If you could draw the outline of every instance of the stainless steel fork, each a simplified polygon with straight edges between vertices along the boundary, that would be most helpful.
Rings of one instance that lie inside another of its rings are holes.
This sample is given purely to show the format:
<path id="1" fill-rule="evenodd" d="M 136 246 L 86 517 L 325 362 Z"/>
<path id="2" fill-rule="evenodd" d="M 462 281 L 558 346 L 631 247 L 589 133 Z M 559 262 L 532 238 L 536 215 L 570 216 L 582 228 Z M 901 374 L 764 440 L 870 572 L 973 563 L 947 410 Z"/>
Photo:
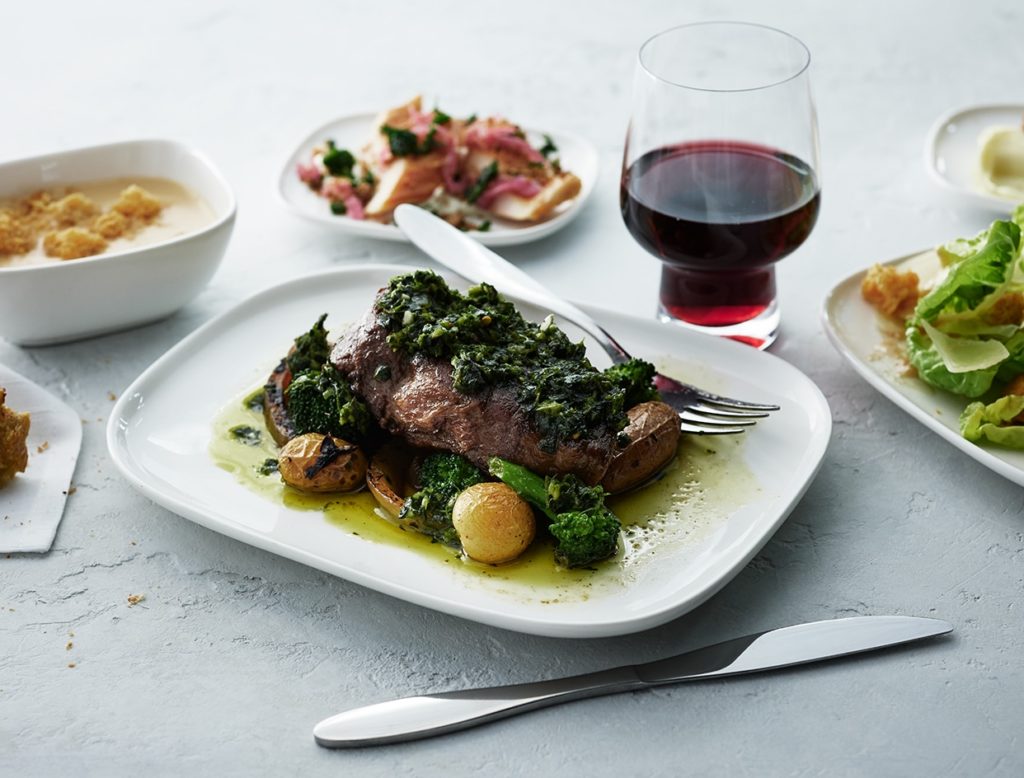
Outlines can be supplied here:
<path id="1" fill-rule="evenodd" d="M 584 331 L 598 343 L 616 364 L 632 358 L 615 339 L 586 313 L 571 303 L 558 297 L 537 281 L 499 255 L 429 212 L 416 206 L 400 205 L 395 212 L 395 223 L 413 243 L 436 261 L 472 283 L 488 282 L 505 292 L 538 304 Z M 658 373 L 654 380 L 663 400 L 679 413 L 682 431 L 697 434 L 736 434 L 780 407 L 774 404 L 756 403 L 717 395 Z"/>

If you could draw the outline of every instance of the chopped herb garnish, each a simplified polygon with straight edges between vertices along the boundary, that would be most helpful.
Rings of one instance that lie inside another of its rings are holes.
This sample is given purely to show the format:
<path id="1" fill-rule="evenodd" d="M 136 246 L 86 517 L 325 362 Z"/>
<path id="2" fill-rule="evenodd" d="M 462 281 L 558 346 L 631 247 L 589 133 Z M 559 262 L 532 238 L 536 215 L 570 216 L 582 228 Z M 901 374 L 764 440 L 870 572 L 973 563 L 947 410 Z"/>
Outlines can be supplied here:
<path id="1" fill-rule="evenodd" d="M 551 154 L 556 153 L 558 149 L 552 138 L 548 134 L 543 134 L 544 141 L 544 145 L 539 149 L 539 153 L 548 158 Z"/>
<path id="2" fill-rule="evenodd" d="M 373 376 L 376 381 L 386 381 L 390 379 L 392 375 L 392 372 L 390 366 L 382 364 L 375 369 Z"/>
<path id="3" fill-rule="evenodd" d="M 279 472 L 279 460 L 274 458 L 268 458 L 255 468 L 257 473 L 264 476 Z"/>
<path id="4" fill-rule="evenodd" d="M 229 434 L 236 440 L 245 445 L 256 446 L 260 444 L 262 436 L 260 431 L 253 427 L 246 425 L 238 425 L 229 429 Z"/>
<path id="5" fill-rule="evenodd" d="M 490 220 L 485 220 L 478 225 L 477 230 L 481 232 L 486 232 L 490 230 L 492 223 Z"/>
<path id="6" fill-rule="evenodd" d="M 435 108 L 433 114 L 433 122 L 437 124 L 442 125 L 449 123 L 451 119 L 450 115 L 449 115 L 438 108 Z"/>
<path id="7" fill-rule="evenodd" d="M 387 342 L 393 351 L 406 356 L 421 354 L 451 362 L 453 387 L 463 395 L 475 395 L 493 387 L 506 387 L 538 428 L 541 450 L 551 452 L 562 442 L 606 434 L 613 436 L 626 425 L 625 403 L 626 392 L 619 381 L 595 369 L 587 359 L 583 342 L 574 343 L 550 320 L 537 324 L 525 321 L 512 303 L 502 298 L 490 284 L 471 287 L 465 295 L 448 287 L 440 277 L 428 270 L 395 277 L 377 299 L 375 309 L 378 320 L 388 333 Z"/>
<path id="8" fill-rule="evenodd" d="M 395 128 L 388 125 L 382 125 L 381 131 L 388 139 L 389 146 L 392 154 L 397 157 L 421 155 L 428 153 L 434 149 L 434 140 L 435 128 L 433 124 L 422 143 L 412 131 L 405 129 Z"/>
<path id="9" fill-rule="evenodd" d="M 347 212 L 347 206 L 343 201 L 339 200 L 335 200 L 330 202 L 330 209 L 333 215 L 345 215 Z"/>
<path id="10" fill-rule="evenodd" d="M 469 203 L 474 203 L 483 193 L 487 187 L 498 175 L 498 168 L 496 160 L 492 162 L 482 170 L 477 180 L 467 192 L 466 198 Z"/>
<path id="11" fill-rule="evenodd" d="M 263 411 L 265 403 L 265 389 L 261 387 L 245 398 L 243 405 L 247 410 Z"/>
<path id="12" fill-rule="evenodd" d="M 339 149 L 335 146 L 334 142 L 329 140 L 327 153 L 323 157 L 323 163 L 325 167 L 331 175 L 353 179 L 353 168 L 355 164 L 355 157 L 347 150 L 343 149 Z"/>
<path id="13" fill-rule="evenodd" d="M 474 113 L 469 116 L 465 121 L 465 122 L 467 126 L 473 124 L 477 119 L 477 115 Z"/>
<path id="14" fill-rule="evenodd" d="M 375 182 L 375 178 L 372 172 L 368 168 L 364 173 L 362 180 L 361 182 L 372 186 Z"/>

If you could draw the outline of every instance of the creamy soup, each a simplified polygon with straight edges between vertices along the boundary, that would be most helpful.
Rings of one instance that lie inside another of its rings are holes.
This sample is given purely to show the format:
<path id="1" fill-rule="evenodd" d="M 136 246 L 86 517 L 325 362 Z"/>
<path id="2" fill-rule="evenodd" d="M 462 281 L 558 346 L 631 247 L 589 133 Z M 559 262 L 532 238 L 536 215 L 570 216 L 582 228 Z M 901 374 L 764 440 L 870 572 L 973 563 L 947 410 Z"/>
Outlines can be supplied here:
<path id="1" fill-rule="evenodd" d="M 215 221 L 215 213 L 206 201 L 179 183 L 165 178 L 131 177 L 95 181 L 56 188 L 18 198 L 0 199 L 0 267 L 15 267 L 55 263 L 90 256 L 115 254 L 164 242 L 199 231 Z M 160 210 L 132 210 L 134 203 L 124 192 L 133 186 L 136 200 L 144 205 L 157 201 Z M 82 252 L 89 252 L 81 256 L 60 256 Z"/>

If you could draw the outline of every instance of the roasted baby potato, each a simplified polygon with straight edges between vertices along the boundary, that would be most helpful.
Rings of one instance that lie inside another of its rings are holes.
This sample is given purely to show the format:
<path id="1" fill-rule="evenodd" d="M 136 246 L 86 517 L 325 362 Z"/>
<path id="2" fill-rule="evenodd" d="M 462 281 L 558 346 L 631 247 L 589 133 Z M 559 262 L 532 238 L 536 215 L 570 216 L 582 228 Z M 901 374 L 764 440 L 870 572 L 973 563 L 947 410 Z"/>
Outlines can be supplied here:
<path id="1" fill-rule="evenodd" d="M 282 446 L 295 436 L 295 430 L 287 411 L 285 404 L 285 393 L 292 377 L 285 360 L 281 360 L 278 366 L 268 378 L 264 391 L 264 402 L 263 407 L 266 426 L 277 444 Z"/>
<path id="2" fill-rule="evenodd" d="M 302 491 L 319 493 L 356 491 L 364 485 L 367 469 L 367 459 L 360 448 L 342 439 L 315 433 L 308 433 L 291 439 L 282 449 L 279 458 L 279 471 L 285 483 Z"/>
<path id="3" fill-rule="evenodd" d="M 515 559 L 529 546 L 535 535 L 536 523 L 532 509 L 513 489 L 503 483 L 486 482 L 470 486 L 459 494 L 453 507 L 452 520 L 466 555 L 475 560 L 490 564 L 500 564 Z"/>
<path id="4" fill-rule="evenodd" d="M 630 440 L 626 447 L 615 453 L 601 482 L 604 489 L 611 494 L 621 493 L 644 482 L 665 466 L 676 453 L 681 435 L 679 417 L 671 407 L 660 401 L 650 401 L 639 404 L 628 410 L 627 415 L 629 420 L 624 432 Z"/>
<path id="5" fill-rule="evenodd" d="M 375 453 L 369 465 L 366 475 L 367 486 L 382 509 L 394 518 L 397 518 L 410 491 L 410 471 L 413 464 L 413 452 L 408 446 L 390 442 Z"/>

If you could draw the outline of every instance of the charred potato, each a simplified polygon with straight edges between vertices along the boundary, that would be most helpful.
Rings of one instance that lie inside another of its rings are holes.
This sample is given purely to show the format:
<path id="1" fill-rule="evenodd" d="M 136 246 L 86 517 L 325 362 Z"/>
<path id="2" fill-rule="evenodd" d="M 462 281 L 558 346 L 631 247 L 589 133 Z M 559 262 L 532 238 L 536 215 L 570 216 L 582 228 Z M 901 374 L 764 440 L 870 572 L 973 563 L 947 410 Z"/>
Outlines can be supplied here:
<path id="1" fill-rule="evenodd" d="M 285 483 L 302 491 L 319 493 L 356 491 L 363 486 L 367 470 L 367 459 L 360 448 L 342 439 L 316 433 L 309 433 L 294 438 L 287 442 L 282 449 L 279 458 L 279 472 Z"/>
<path id="2" fill-rule="evenodd" d="M 411 481 L 410 474 L 413 458 L 411 449 L 404 445 L 392 443 L 384 446 L 374 454 L 366 473 L 367 486 L 382 509 L 394 518 L 397 518 L 404 504 Z"/>
<path id="3" fill-rule="evenodd" d="M 274 372 L 270 375 L 264 388 L 264 402 L 263 407 L 265 423 L 271 435 L 277 444 L 283 446 L 296 434 L 285 405 L 285 393 L 292 379 L 291 372 L 288 368 L 285 360 L 281 360 Z"/>
<path id="4" fill-rule="evenodd" d="M 627 412 L 629 422 L 624 430 L 630 441 L 627 446 L 614 454 L 601 483 L 606 491 L 613 494 L 620 493 L 643 483 L 666 465 L 676 453 L 681 435 L 679 417 L 671 407 L 659 401 L 639 403 Z"/>
<path id="5" fill-rule="evenodd" d="M 516 492 L 504 483 L 486 482 L 470 486 L 459 494 L 453 507 L 452 520 L 466 554 L 474 560 L 491 564 L 498 564 L 514 560 L 529 546 L 535 535 L 536 523 L 532 509 Z"/>

